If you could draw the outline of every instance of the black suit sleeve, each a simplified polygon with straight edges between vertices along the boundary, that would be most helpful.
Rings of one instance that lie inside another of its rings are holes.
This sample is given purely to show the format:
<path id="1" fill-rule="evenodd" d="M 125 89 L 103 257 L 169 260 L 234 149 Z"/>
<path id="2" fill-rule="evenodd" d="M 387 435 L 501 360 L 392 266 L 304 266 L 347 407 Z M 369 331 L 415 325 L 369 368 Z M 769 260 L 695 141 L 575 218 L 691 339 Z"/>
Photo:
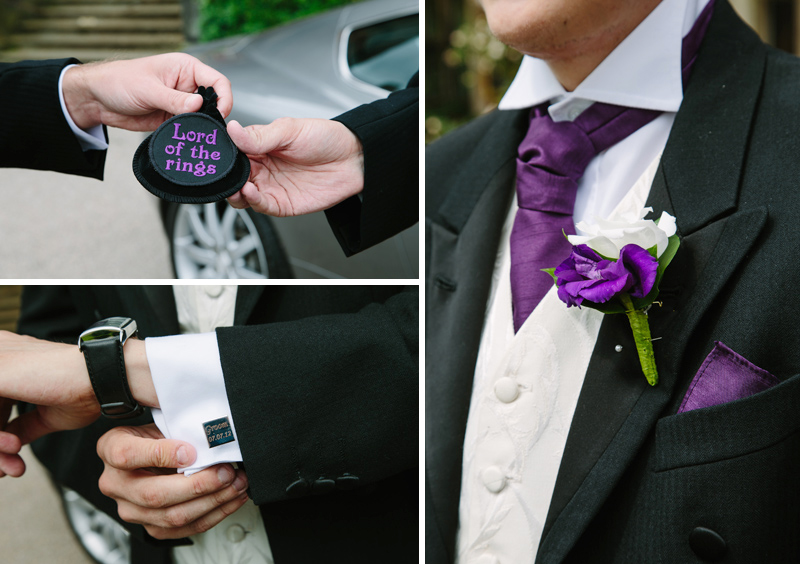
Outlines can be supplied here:
<path id="1" fill-rule="evenodd" d="M 358 107 L 333 119 L 344 124 L 360 139 L 364 150 L 365 176 L 362 197 L 354 196 L 324 212 L 346 256 L 350 256 L 385 240 L 418 222 L 419 181 L 419 102 L 418 75 L 415 75 L 406 89 L 391 94 L 388 98 Z"/>
<path id="2" fill-rule="evenodd" d="M 3 123 L 0 127 L 0 167 L 13 167 L 53 171 L 102 179 L 106 152 L 97 150 L 83 151 L 62 112 L 58 92 L 58 82 L 61 71 L 69 64 L 80 63 L 75 58 L 43 61 L 26 61 L 10 64 L 0 63 L 0 107 L 3 111 Z"/>
<path id="3" fill-rule="evenodd" d="M 227 394 L 249 480 L 251 497 L 258 505 L 319 493 L 330 493 L 377 482 L 418 466 L 418 287 L 399 290 L 385 300 L 372 303 L 353 313 L 336 313 L 256 326 L 217 328 L 217 334 Z"/>

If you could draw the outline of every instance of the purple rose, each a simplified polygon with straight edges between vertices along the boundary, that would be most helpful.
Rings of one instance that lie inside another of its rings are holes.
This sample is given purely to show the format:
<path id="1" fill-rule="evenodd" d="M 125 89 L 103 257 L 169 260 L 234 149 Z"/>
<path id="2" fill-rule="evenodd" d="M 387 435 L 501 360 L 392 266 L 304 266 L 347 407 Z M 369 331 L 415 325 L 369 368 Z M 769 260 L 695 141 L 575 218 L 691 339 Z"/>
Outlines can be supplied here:
<path id="1" fill-rule="evenodd" d="M 584 299 L 596 303 L 604 303 L 625 291 L 632 297 L 641 298 L 647 295 L 655 283 L 658 267 L 658 262 L 648 251 L 635 244 L 629 244 L 621 248 L 618 261 L 604 259 L 586 244 L 573 246 L 571 255 L 555 269 L 554 274 L 557 278 L 558 297 L 569 306 L 580 306 Z"/>

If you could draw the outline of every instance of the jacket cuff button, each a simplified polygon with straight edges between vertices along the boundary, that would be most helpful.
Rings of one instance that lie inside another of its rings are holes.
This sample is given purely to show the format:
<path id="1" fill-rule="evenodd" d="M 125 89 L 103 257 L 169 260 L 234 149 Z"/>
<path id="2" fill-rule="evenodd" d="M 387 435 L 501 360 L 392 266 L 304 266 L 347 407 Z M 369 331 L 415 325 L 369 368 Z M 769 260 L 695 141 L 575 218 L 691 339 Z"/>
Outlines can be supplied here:
<path id="1" fill-rule="evenodd" d="M 287 496 L 293 497 L 297 497 L 305 495 L 309 492 L 310 487 L 307 481 L 303 479 L 300 479 L 290 484 L 286 489 Z"/>
<path id="2" fill-rule="evenodd" d="M 348 474 L 344 475 L 336 479 L 336 483 L 337 487 L 341 490 L 351 490 L 357 488 L 359 484 L 359 478 Z"/>
<path id="3" fill-rule="evenodd" d="M 336 489 L 336 482 L 331 479 L 319 478 L 313 482 L 312 487 L 312 492 L 315 494 L 322 494 L 329 493 Z"/>

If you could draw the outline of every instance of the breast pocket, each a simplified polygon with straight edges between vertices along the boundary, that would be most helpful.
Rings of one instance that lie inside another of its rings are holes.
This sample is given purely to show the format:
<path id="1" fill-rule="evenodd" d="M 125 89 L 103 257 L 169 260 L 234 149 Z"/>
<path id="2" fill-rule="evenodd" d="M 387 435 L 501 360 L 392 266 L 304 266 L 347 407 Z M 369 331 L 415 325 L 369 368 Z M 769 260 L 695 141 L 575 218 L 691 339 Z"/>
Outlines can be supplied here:
<path id="1" fill-rule="evenodd" d="M 655 452 L 655 471 L 659 471 L 726 460 L 756 452 L 778 444 L 800 431 L 800 373 L 773 387 L 743 399 L 662 418 L 656 425 Z"/>

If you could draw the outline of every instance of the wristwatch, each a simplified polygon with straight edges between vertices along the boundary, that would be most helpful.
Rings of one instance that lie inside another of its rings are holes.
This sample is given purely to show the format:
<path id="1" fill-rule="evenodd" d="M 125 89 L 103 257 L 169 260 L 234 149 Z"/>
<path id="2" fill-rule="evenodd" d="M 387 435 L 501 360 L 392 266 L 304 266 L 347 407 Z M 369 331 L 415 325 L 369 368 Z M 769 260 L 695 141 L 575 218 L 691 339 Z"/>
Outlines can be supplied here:
<path id="1" fill-rule="evenodd" d="M 78 345 L 84 356 L 91 383 L 101 408 L 101 413 L 108 418 L 117 419 L 126 419 L 136 417 L 144 412 L 144 407 L 140 406 L 131 393 L 128 383 L 123 354 L 123 346 L 126 340 L 137 333 L 137 325 L 133 319 L 125 317 L 110 317 L 97 322 L 80 335 Z"/>

